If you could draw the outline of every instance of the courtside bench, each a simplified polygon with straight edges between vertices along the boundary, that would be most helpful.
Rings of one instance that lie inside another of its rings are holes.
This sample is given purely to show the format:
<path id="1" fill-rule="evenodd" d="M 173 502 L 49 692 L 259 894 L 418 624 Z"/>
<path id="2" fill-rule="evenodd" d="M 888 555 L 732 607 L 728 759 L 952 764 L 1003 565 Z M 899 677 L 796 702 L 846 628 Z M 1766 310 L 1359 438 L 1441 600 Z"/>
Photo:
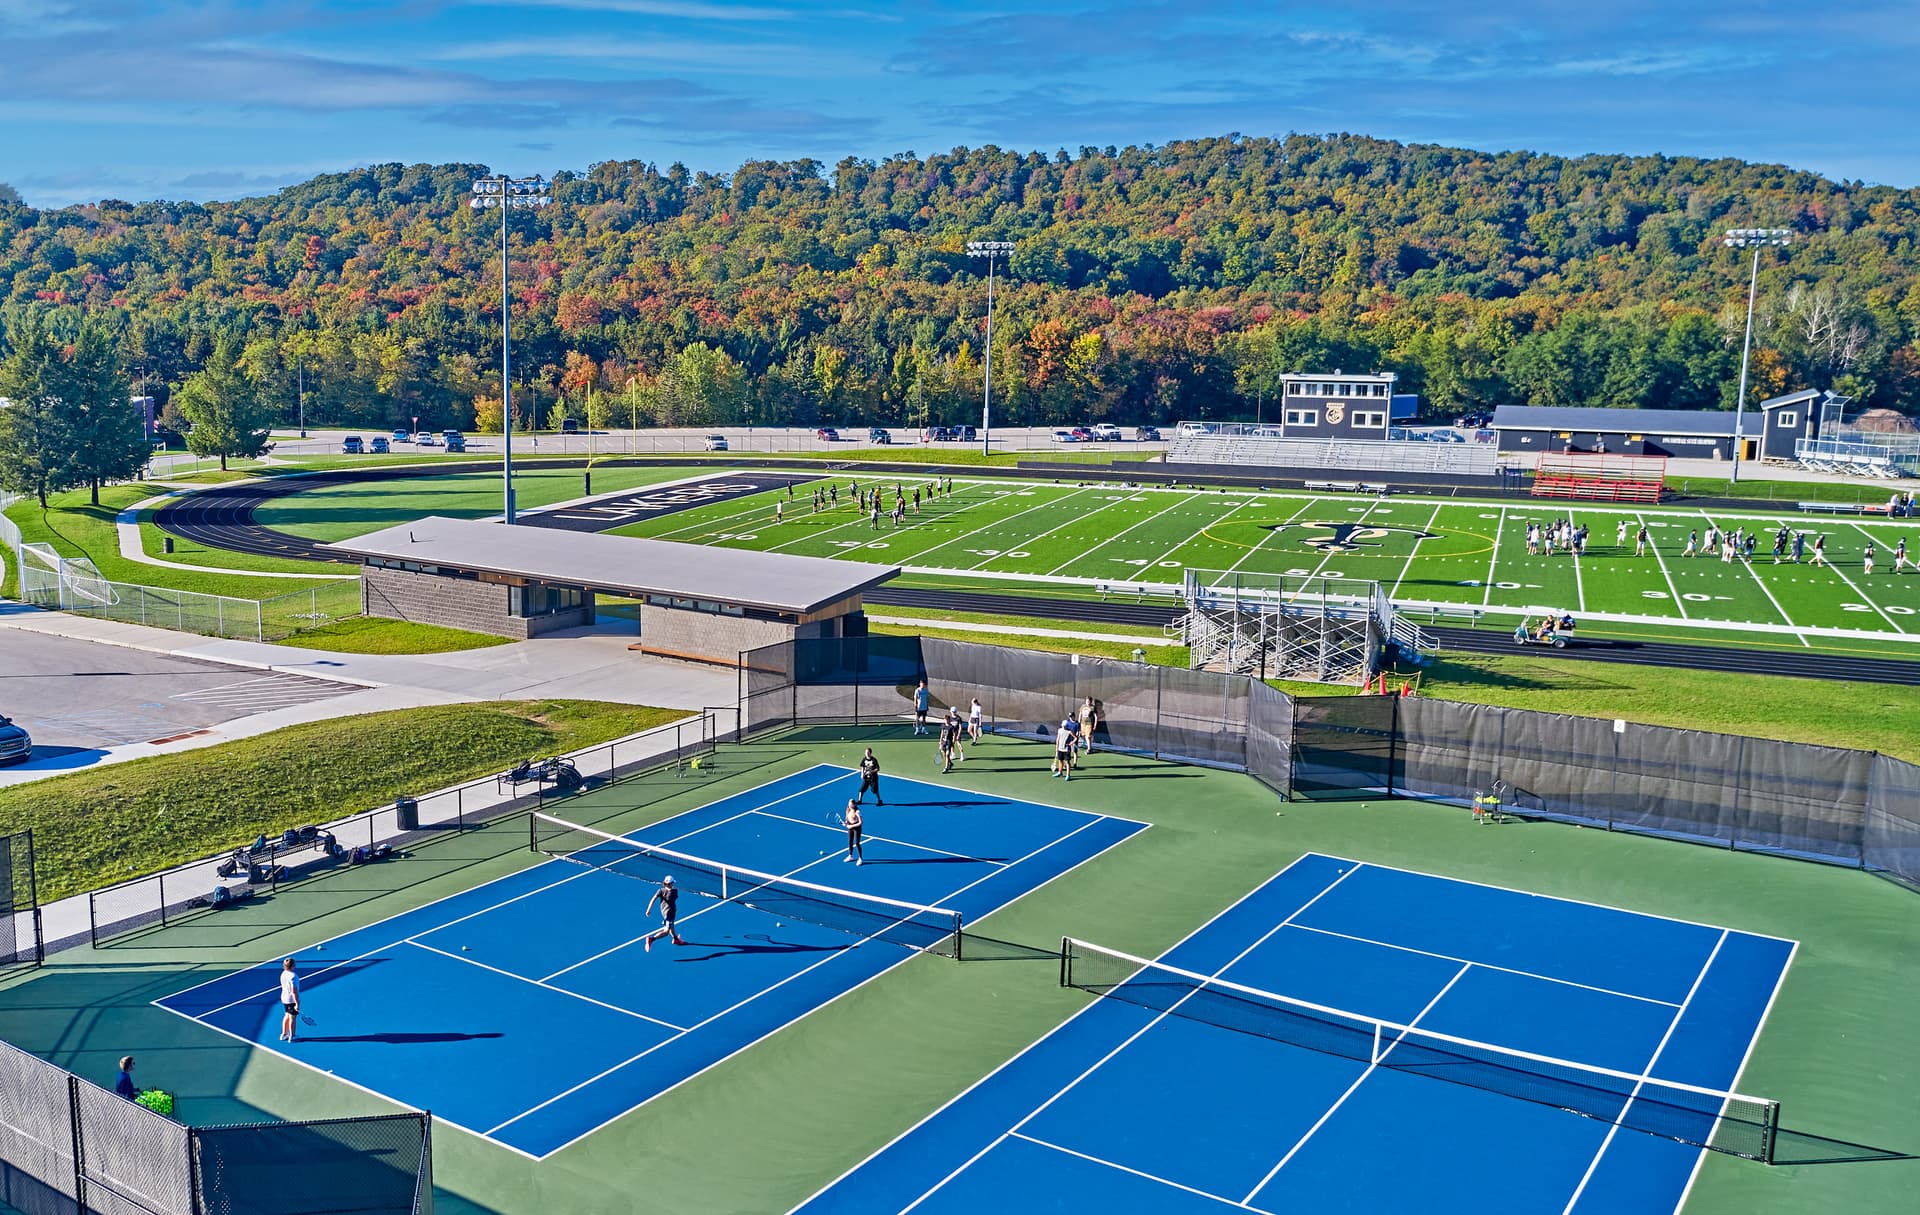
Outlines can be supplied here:
<path id="1" fill-rule="evenodd" d="M 1887 503 L 1868 504 L 1824 501 L 1802 501 L 1797 504 L 1800 511 L 1807 513 L 1846 514 L 1891 514 Z"/>

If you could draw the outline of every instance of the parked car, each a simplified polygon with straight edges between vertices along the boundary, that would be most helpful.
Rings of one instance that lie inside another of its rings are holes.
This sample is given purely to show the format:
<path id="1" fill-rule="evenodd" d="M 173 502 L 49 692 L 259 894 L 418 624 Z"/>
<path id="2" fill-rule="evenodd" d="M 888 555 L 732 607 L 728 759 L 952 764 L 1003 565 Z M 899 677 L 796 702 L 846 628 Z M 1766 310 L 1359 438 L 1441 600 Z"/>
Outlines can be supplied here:
<path id="1" fill-rule="evenodd" d="M 568 418 L 562 421 L 560 432 L 563 434 L 576 434 L 581 433 L 581 424 L 578 419 Z"/>
<path id="2" fill-rule="evenodd" d="M 445 448 L 450 453 L 464 453 L 466 449 L 465 437 L 457 432 L 451 432 L 445 436 Z"/>
<path id="3" fill-rule="evenodd" d="M 1071 432 L 1075 437 L 1076 441 L 1085 442 L 1093 441 L 1096 437 L 1093 431 L 1085 427 L 1076 426 L 1071 428 Z"/>
<path id="4" fill-rule="evenodd" d="M 1133 436 L 1135 441 L 1146 442 L 1156 442 L 1161 441 L 1161 435 L 1157 427 L 1149 425 L 1137 426 Z"/>
<path id="5" fill-rule="evenodd" d="M 422 447 L 439 446 L 440 438 L 431 432 L 418 432 L 415 438 L 417 446 Z"/>
<path id="6" fill-rule="evenodd" d="M 8 765 L 25 761 L 31 756 L 32 744 L 28 731 L 5 716 L 0 716 L 0 765 Z"/>
<path id="7" fill-rule="evenodd" d="M 868 442 L 877 445 L 891 445 L 892 437 L 889 431 L 880 427 L 870 427 L 868 433 Z"/>
<path id="8" fill-rule="evenodd" d="M 725 452 L 729 450 L 728 439 L 722 434 L 708 434 L 705 439 L 705 450 L 709 452 Z"/>
<path id="9" fill-rule="evenodd" d="M 978 441 L 978 432 L 976 427 L 968 425 L 957 428 L 955 438 L 961 441 L 971 442 Z"/>
<path id="10" fill-rule="evenodd" d="M 411 432 L 403 428 L 396 428 L 391 433 L 391 439 L 398 441 L 409 441 L 412 436 Z"/>
<path id="11" fill-rule="evenodd" d="M 1092 429 L 1094 438 L 1099 441 L 1119 441 L 1122 437 L 1120 430 L 1117 425 L 1109 423 L 1096 424 Z"/>
<path id="12" fill-rule="evenodd" d="M 953 433 L 949 428 L 942 426 L 928 426 L 923 432 L 923 441 L 930 442 L 947 441 L 953 439 Z"/>
<path id="13" fill-rule="evenodd" d="M 1193 422 L 1182 422 L 1179 427 L 1179 434 L 1183 437 L 1203 437 L 1213 432 L 1212 428 L 1206 424 Z"/>
<path id="14" fill-rule="evenodd" d="M 365 450 L 365 441 L 361 436 L 355 435 L 343 437 L 341 449 L 343 454 L 363 454 Z"/>
<path id="15" fill-rule="evenodd" d="M 840 437 L 836 428 L 830 427 L 821 427 L 816 430 L 815 435 L 817 440 L 825 442 L 838 442 Z"/>
<path id="16" fill-rule="evenodd" d="M 1064 443 L 1075 443 L 1083 441 L 1079 434 L 1073 431 L 1065 430 L 1055 430 L 1051 436 L 1053 442 Z"/>
<path id="17" fill-rule="evenodd" d="M 375 436 L 371 441 L 369 450 L 374 454 L 390 454 L 391 447 L 389 439 L 384 436 Z"/>

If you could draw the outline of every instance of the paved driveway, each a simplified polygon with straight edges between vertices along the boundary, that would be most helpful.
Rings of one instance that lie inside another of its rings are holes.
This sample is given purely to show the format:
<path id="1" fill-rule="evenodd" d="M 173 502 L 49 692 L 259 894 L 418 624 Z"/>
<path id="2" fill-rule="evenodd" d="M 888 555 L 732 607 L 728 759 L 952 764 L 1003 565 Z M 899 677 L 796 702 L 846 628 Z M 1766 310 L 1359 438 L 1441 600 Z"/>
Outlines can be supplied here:
<path id="1" fill-rule="evenodd" d="M 173 738 L 238 718 L 358 691 L 354 686 L 290 674 L 255 671 L 228 665 L 19 630 L 0 630 L 0 712 L 27 728 L 36 743 L 30 763 L 7 771 L 62 769 L 88 766 L 110 747 Z"/>

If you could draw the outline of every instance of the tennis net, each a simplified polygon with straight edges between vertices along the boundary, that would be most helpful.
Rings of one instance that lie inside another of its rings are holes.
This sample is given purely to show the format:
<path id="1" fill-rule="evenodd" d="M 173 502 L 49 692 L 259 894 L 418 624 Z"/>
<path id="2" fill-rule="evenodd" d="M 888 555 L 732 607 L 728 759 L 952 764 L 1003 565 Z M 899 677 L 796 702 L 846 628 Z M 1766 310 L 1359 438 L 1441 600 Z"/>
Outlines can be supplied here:
<path id="1" fill-rule="evenodd" d="M 1062 938 L 1061 984 L 1132 1004 L 1403 1073 L 1411 1073 L 1547 1105 L 1632 1130 L 1756 1160 L 1772 1163 L 1779 1116 L 1779 1102 L 1592 1066 L 1397 1024 L 1311 1003 L 1158 963 L 1070 938 Z"/>
<path id="2" fill-rule="evenodd" d="M 731 901 L 781 918 L 801 921 L 959 959 L 962 947 L 962 916 L 955 910 L 907 903 L 771 874 L 644 843 L 536 812 L 531 815 L 531 845 L 534 850 L 567 861 L 657 885 L 669 873 L 683 892 L 712 899 Z"/>

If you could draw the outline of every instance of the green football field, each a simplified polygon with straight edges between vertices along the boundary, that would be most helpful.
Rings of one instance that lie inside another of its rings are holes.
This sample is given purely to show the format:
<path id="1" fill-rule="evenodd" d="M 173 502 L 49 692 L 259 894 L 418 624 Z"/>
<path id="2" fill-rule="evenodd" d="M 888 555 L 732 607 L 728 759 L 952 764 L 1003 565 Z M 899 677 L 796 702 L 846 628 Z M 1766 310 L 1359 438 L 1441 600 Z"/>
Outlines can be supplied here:
<path id="1" fill-rule="evenodd" d="M 1920 557 L 1920 525 L 1839 517 L 1787 517 L 1763 507 L 1719 512 L 1538 502 L 1496 504 L 1400 497 L 1385 498 L 955 479 L 951 495 L 926 496 L 897 528 L 888 516 L 895 479 L 862 479 L 886 494 L 878 526 L 851 506 L 850 477 L 839 475 L 840 503 L 816 513 L 807 490 L 772 492 L 628 526 L 621 534 L 904 566 L 914 573 L 999 581 L 1012 592 L 1040 583 L 1094 585 L 1180 584 L 1187 568 L 1211 572 L 1209 579 L 1279 575 L 1377 580 L 1400 605 L 1479 609 L 1507 620 L 1551 610 L 1606 623 L 1671 626 L 1724 638 L 1729 634 L 1809 646 L 1812 639 L 1920 640 L 1920 575 L 1893 573 L 1895 547 L 1903 537 Z M 1683 555 L 1691 532 L 1704 540 L 1709 528 L 1755 530 L 1760 536 L 1752 562 Z M 1590 529 L 1585 554 L 1527 554 L 1526 525 L 1559 518 Z M 1806 534 L 1806 560 L 1774 562 L 1773 536 L 1782 525 Z M 1815 537 L 1825 537 L 1826 566 L 1811 564 Z M 1872 575 L 1863 568 L 1868 544 L 1879 550 Z M 1637 555 L 1635 539 L 1643 523 L 1650 543 Z"/>

